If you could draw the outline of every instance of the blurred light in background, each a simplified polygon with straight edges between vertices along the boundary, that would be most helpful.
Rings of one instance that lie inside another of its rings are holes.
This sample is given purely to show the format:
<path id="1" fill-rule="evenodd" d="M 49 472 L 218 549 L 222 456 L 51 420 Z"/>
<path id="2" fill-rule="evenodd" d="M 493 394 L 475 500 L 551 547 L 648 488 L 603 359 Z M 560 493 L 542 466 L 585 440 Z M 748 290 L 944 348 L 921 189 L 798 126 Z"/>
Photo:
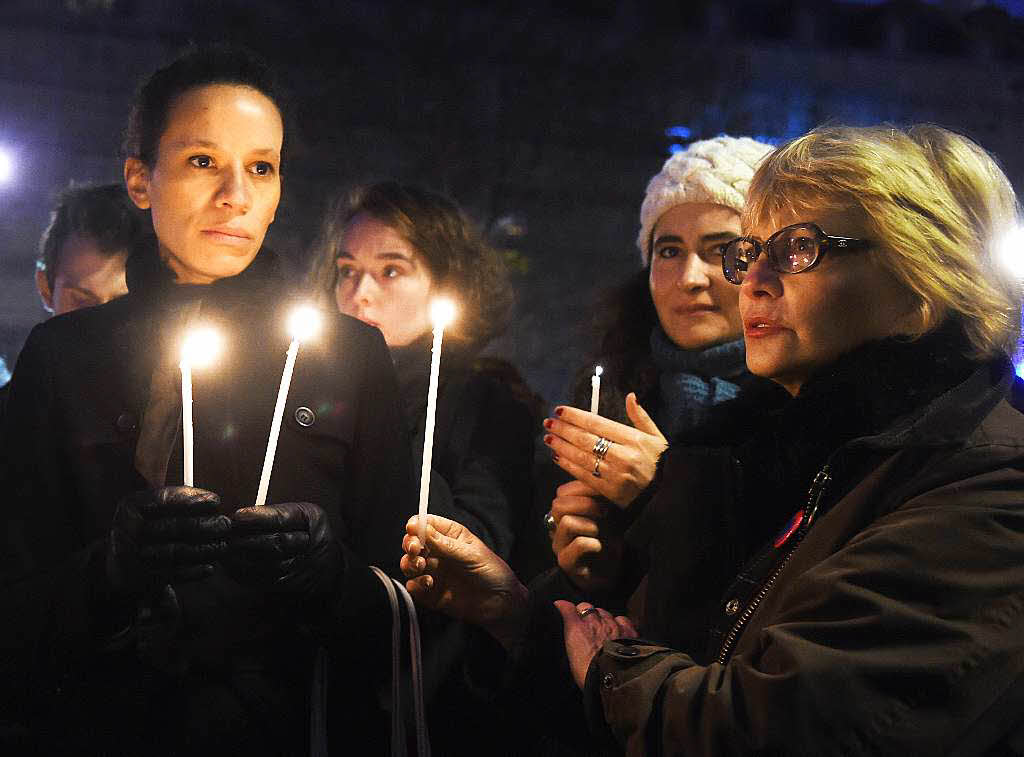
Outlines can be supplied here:
<path id="1" fill-rule="evenodd" d="M 8 184 L 13 179 L 14 169 L 14 163 L 12 154 L 9 150 L 0 145 L 0 185 Z"/>
<path id="2" fill-rule="evenodd" d="M 998 241 L 995 251 L 996 261 L 1009 273 L 1019 279 L 1024 279 L 1024 228 L 1016 225 Z"/>
<path id="3" fill-rule="evenodd" d="M 11 379 L 11 374 L 8 369 L 4 358 L 0 355 L 0 386 L 5 384 Z"/>

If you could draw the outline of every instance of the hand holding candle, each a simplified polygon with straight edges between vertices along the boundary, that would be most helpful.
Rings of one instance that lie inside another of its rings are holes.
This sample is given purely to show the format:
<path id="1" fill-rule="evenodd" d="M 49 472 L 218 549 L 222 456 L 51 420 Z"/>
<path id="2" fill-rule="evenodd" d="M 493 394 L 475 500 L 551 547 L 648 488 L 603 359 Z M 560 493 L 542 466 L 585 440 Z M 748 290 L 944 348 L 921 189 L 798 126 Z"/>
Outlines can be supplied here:
<path id="1" fill-rule="evenodd" d="M 311 306 L 305 305 L 297 308 L 291 313 L 288 323 L 289 332 L 292 338 L 287 354 L 270 431 L 269 439 L 255 503 L 256 508 L 265 505 L 286 401 L 300 342 L 309 340 L 318 331 L 321 321 L 319 310 Z"/>
<path id="2" fill-rule="evenodd" d="M 212 329 L 204 327 L 190 331 L 186 335 L 182 345 L 180 365 L 182 380 L 182 419 L 183 441 L 183 480 L 185 486 L 194 487 L 194 444 L 192 384 L 192 367 L 206 367 L 215 359 L 221 348 L 221 339 L 219 333 Z"/>
<path id="3" fill-rule="evenodd" d="M 430 313 L 433 330 L 433 337 L 425 430 L 419 495 L 418 520 L 419 526 L 418 534 L 421 544 L 425 544 L 426 519 L 429 495 L 429 489 L 439 376 L 440 357 L 444 330 L 454 319 L 456 311 L 454 303 L 450 300 L 441 298 L 432 301 Z"/>
<path id="4" fill-rule="evenodd" d="M 601 378 L 603 371 L 602 365 L 596 365 L 594 374 L 591 379 L 591 390 L 590 412 L 594 414 L 599 414 L 599 402 Z"/>

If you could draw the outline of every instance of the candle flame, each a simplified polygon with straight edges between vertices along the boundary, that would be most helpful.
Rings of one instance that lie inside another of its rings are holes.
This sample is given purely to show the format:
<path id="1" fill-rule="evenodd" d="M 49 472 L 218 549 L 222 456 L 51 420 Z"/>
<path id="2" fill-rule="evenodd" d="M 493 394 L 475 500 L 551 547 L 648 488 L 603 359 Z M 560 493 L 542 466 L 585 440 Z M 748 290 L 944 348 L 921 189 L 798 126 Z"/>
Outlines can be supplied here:
<path id="1" fill-rule="evenodd" d="M 456 313 L 456 306 L 452 300 L 445 298 L 437 298 L 431 303 L 430 312 L 431 322 L 435 328 L 445 328 L 455 319 Z"/>
<path id="2" fill-rule="evenodd" d="M 318 309 L 310 305 L 302 305 L 295 308 L 288 317 L 288 329 L 293 339 L 302 342 L 309 340 L 318 332 L 322 321 L 321 315 Z"/>
<path id="3" fill-rule="evenodd" d="M 594 375 L 597 376 L 601 376 L 603 373 L 603 368 L 600 364 L 595 367 L 595 371 Z"/>
<path id="4" fill-rule="evenodd" d="M 182 345 L 181 354 L 182 363 L 186 363 L 192 367 L 205 367 L 211 364 L 220 352 L 222 347 L 222 337 L 214 328 L 202 327 L 190 331 L 186 335 Z"/>

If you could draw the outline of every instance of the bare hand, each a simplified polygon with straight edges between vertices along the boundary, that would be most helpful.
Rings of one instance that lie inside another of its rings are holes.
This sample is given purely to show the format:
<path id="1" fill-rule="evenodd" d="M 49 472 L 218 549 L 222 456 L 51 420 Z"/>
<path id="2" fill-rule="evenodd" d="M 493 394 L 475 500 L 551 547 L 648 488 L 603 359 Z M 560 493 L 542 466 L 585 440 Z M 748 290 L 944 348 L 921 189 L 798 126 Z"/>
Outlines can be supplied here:
<path id="1" fill-rule="evenodd" d="M 419 604 L 483 627 L 509 649 L 520 641 L 526 630 L 528 591 L 507 564 L 462 524 L 439 516 L 427 515 L 426 551 L 418 538 L 418 515 L 407 522 L 407 533 L 403 540 L 404 554 L 399 565 L 407 578 L 406 588 Z"/>
<path id="2" fill-rule="evenodd" d="M 574 584 L 585 591 L 597 591 L 606 589 L 613 585 L 618 576 L 622 551 L 622 535 L 614 532 L 606 517 L 608 508 L 607 501 L 585 483 L 574 480 L 560 486 L 552 503 L 551 512 L 556 524 L 552 540 L 552 548 L 560 568 Z"/>
<path id="3" fill-rule="evenodd" d="M 563 618 L 566 650 L 571 671 L 578 688 L 583 689 L 588 670 L 594 657 L 606 641 L 619 638 L 636 638 L 638 635 L 631 621 L 625 616 L 612 616 L 607 610 L 594 607 L 586 602 L 575 605 L 565 600 L 558 600 L 554 603 Z"/>
<path id="4" fill-rule="evenodd" d="M 555 463 L 571 475 L 621 507 L 627 507 L 653 480 L 659 457 L 669 444 L 650 417 L 637 401 L 634 392 L 626 397 L 626 412 L 634 427 L 627 426 L 579 409 L 566 406 L 556 408 L 556 417 L 545 419 L 544 426 L 549 432 L 543 440 L 556 453 Z M 597 458 L 593 448 L 601 437 L 612 443 L 597 468 L 599 476 L 594 475 Z"/>

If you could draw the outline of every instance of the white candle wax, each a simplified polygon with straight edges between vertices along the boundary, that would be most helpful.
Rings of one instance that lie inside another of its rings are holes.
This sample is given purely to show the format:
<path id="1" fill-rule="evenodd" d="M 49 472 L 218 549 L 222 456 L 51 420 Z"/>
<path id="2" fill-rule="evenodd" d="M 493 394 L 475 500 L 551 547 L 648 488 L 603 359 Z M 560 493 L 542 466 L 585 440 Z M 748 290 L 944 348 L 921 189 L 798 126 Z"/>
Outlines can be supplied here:
<path id="1" fill-rule="evenodd" d="M 444 325 L 436 325 L 433 331 L 433 337 L 427 407 L 419 495 L 418 516 L 418 534 L 421 545 L 425 545 L 426 519 L 428 506 L 430 475 L 432 463 L 432 452 L 436 413 L 440 358 L 444 329 Z"/>
<path id="2" fill-rule="evenodd" d="M 299 340 L 295 339 L 291 342 L 287 352 L 286 361 L 280 384 L 261 476 L 255 506 L 259 507 L 265 505 L 268 493 L 270 479 L 282 422 L 284 410 L 299 346 Z"/>
<path id="3" fill-rule="evenodd" d="M 182 378 L 182 422 L 183 444 L 183 482 L 185 486 L 194 486 L 194 438 L 192 368 L 207 366 L 213 361 L 222 346 L 219 334 L 211 328 L 197 328 L 186 334 L 181 349 L 180 367 Z"/>
<path id="4" fill-rule="evenodd" d="M 433 339 L 425 425 L 418 508 L 418 535 L 421 545 L 426 545 L 426 520 L 429 496 L 429 490 L 439 377 L 440 360 L 444 329 L 455 318 L 455 304 L 444 298 L 432 301 L 430 314 L 433 327 Z"/>
<path id="5" fill-rule="evenodd" d="M 185 486 L 194 487 L 194 442 L 193 419 L 192 379 L 191 366 L 188 360 L 182 360 L 180 364 L 182 385 L 182 417 L 183 439 L 183 482 Z"/>
<path id="6" fill-rule="evenodd" d="M 591 379 L 591 389 L 592 387 L 590 406 L 590 412 L 597 415 L 599 411 L 599 402 L 601 378 L 603 371 L 602 366 L 596 366 L 594 374 Z"/>

